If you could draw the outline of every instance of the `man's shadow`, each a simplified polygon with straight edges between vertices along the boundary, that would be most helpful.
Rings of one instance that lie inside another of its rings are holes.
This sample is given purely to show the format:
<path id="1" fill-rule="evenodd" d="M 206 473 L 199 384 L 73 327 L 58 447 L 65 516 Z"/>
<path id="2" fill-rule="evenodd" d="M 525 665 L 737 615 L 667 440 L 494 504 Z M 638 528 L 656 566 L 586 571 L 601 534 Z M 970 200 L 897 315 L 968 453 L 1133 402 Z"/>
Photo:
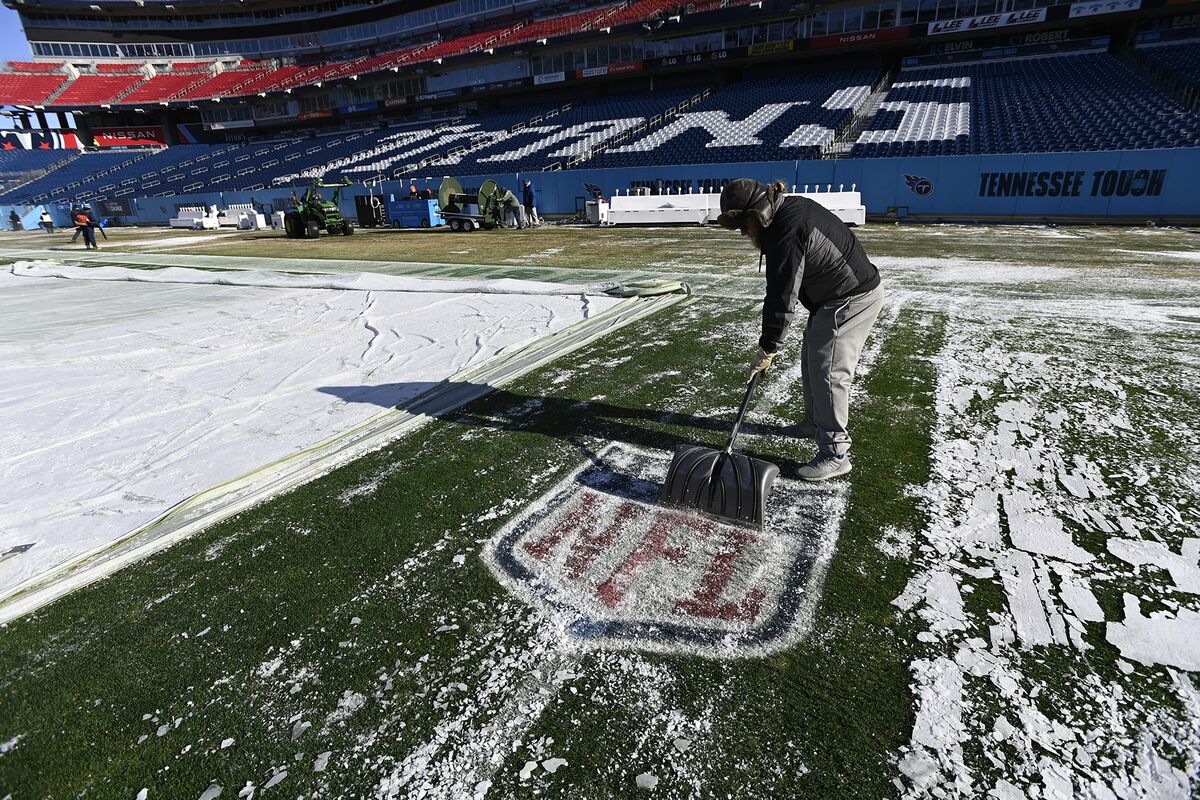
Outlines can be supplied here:
<path id="1" fill-rule="evenodd" d="M 355 386 L 322 386 L 318 390 L 351 403 L 364 403 L 434 416 L 448 424 L 541 434 L 566 441 L 596 463 L 600 462 L 589 440 L 620 442 L 644 449 L 673 453 L 678 445 L 697 444 L 723 450 L 733 423 L 740 397 L 731 391 L 727 415 L 717 417 L 699 416 L 650 408 L 633 408 L 602 401 L 521 394 L 505 389 L 460 382 L 427 383 L 418 382 Z M 743 448 L 741 437 L 783 437 L 782 426 L 743 422 L 735 448 L 749 456 L 778 464 L 783 475 L 794 475 L 802 463 L 777 451 L 766 453 Z M 473 398 L 464 404 L 445 412 L 430 411 L 431 397 L 444 391 Z M 796 440 L 788 439 L 791 450 Z"/>

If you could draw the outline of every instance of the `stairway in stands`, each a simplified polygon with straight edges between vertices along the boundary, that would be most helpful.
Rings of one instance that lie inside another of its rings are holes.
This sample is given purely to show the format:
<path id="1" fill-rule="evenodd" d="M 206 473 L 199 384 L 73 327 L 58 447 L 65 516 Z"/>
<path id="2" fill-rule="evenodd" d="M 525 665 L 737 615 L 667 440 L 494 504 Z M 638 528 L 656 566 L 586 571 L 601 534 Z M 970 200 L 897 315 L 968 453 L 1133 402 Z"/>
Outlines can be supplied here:
<path id="1" fill-rule="evenodd" d="M 844 128 L 822 149 L 820 157 L 824 159 L 836 159 L 846 157 L 867 125 L 874 117 L 895 81 L 899 73 L 898 67 L 892 66 L 881 78 L 865 101 L 859 107 Z"/>

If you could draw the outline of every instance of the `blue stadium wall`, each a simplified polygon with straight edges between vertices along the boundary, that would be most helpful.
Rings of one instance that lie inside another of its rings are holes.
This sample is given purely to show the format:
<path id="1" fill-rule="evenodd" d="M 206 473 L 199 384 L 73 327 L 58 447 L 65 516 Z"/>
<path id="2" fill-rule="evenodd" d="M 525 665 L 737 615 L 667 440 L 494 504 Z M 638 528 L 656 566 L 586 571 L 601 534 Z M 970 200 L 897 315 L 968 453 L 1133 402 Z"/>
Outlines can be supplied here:
<path id="1" fill-rule="evenodd" d="M 444 174 L 454 174 L 467 186 L 476 186 L 489 177 L 516 191 L 522 178 L 532 178 L 537 189 L 539 210 L 545 214 L 572 214 L 583 205 L 585 182 L 600 186 L 607 195 L 627 192 L 631 182 L 678 181 L 748 177 L 766 180 L 781 179 L 801 189 L 819 191 L 858 188 L 870 216 L 927 221 L 945 220 L 1084 220 L 1141 222 L 1163 220 L 1177 222 L 1200 221 L 1200 148 L 1101 152 L 792 161 L 520 173 L 459 174 L 431 168 L 416 180 L 419 187 L 436 187 Z M 137 213 L 125 221 L 132 224 L 165 224 L 179 206 L 257 202 L 270 207 L 274 199 L 290 197 L 290 187 L 266 190 L 139 198 L 133 203 Z M 353 194 L 367 193 L 359 186 L 343 194 L 343 213 L 355 217 Z M 390 181 L 381 188 L 383 193 L 406 194 L 408 181 Z M 52 208 L 57 223 L 66 224 L 66 213 Z M 9 210 L 0 209 L 5 220 Z"/>

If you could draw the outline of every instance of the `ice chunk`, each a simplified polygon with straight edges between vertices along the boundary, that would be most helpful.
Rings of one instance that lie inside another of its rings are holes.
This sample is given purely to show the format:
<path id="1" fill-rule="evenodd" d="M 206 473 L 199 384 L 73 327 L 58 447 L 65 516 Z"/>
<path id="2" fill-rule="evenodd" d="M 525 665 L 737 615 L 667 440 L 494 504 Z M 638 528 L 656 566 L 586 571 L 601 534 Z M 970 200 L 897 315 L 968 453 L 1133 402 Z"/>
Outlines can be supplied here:
<path id="1" fill-rule="evenodd" d="M 1118 623 L 1107 623 L 1106 639 L 1119 649 L 1124 658 L 1146 665 L 1164 664 L 1191 671 L 1200 670 L 1200 613 L 1184 608 L 1174 617 L 1162 612 L 1142 617 L 1138 598 L 1129 594 L 1124 594 L 1125 621 Z"/>
<path id="2" fill-rule="evenodd" d="M 1100 622 L 1104 621 L 1104 615 L 1093 592 L 1085 579 L 1076 575 L 1068 565 L 1060 565 L 1055 569 L 1061 575 L 1060 596 L 1062 601 L 1079 620 L 1086 621 Z"/>
<path id="3" fill-rule="evenodd" d="M 222 794 L 222 788 L 219 784 L 213 783 L 199 796 L 198 800 L 214 800 Z"/>
<path id="4" fill-rule="evenodd" d="M 1034 580 L 1034 566 L 1032 558 L 1024 551 L 1006 551 L 997 557 L 996 562 L 1008 600 L 1009 608 L 1015 620 L 1017 635 L 1025 646 L 1047 645 L 1052 643 L 1051 629 Z"/>
<path id="5" fill-rule="evenodd" d="M 536 761 L 527 761 L 520 771 L 519 774 L 519 779 L 522 781 L 528 780 L 538 765 Z"/>
<path id="6" fill-rule="evenodd" d="M 553 774 L 560 768 L 567 765 L 568 763 L 565 759 L 554 757 L 544 760 L 542 763 L 542 767 L 549 773 Z"/>
<path id="7" fill-rule="evenodd" d="M 936 632 L 966 629 L 966 615 L 963 600 L 959 590 L 959 586 L 953 575 L 945 571 L 938 571 L 931 574 L 925 589 L 926 608 L 919 612 L 920 616 L 930 623 L 931 629 Z"/>
<path id="8" fill-rule="evenodd" d="M 1059 473 L 1058 478 L 1061 484 L 1067 489 L 1069 493 L 1078 498 L 1083 499 L 1088 499 L 1091 495 L 1088 487 L 1089 483 L 1086 477 L 1082 475 L 1063 471 Z"/>
<path id="9" fill-rule="evenodd" d="M 1160 543 L 1141 540 L 1110 538 L 1106 543 L 1107 548 L 1113 555 L 1135 566 L 1152 565 L 1168 571 L 1178 590 L 1200 595 L 1200 569 L 1197 565 L 1197 547 L 1200 543 L 1200 539 L 1192 538 L 1184 540 L 1181 554 L 1176 554 Z"/>
<path id="10" fill-rule="evenodd" d="M 642 789 L 653 790 L 657 785 L 659 781 L 658 777 L 651 773 L 648 772 L 637 775 L 635 781 L 637 786 Z"/>
<path id="11" fill-rule="evenodd" d="M 314 764 L 313 771 L 317 773 L 324 771 L 327 767 L 329 759 L 331 755 L 331 751 L 326 751 L 319 754 Z"/>
<path id="12" fill-rule="evenodd" d="M 272 787 L 283 781 L 288 775 L 288 770 L 280 770 L 273 775 L 262 787 L 264 790 Z"/>
<path id="13" fill-rule="evenodd" d="M 1060 559 L 1074 563 L 1088 563 L 1094 559 L 1091 553 L 1075 545 L 1057 517 L 1037 509 L 1033 497 L 1027 492 L 1017 490 L 1005 494 L 1003 499 L 1005 511 L 1008 517 L 1010 534 L 1013 544 L 1019 549 Z"/>

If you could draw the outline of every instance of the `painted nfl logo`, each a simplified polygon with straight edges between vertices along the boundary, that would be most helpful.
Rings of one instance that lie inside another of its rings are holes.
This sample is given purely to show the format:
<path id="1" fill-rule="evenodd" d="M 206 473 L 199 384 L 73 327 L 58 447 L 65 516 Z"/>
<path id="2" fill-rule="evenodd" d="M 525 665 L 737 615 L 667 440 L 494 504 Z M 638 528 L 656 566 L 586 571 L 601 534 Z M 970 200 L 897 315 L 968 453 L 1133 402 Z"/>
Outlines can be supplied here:
<path id="1" fill-rule="evenodd" d="M 773 492 L 771 512 L 761 531 L 653 504 L 671 457 L 613 443 L 492 537 L 488 550 L 488 565 L 503 584 L 531 605 L 543 609 L 571 641 L 580 646 L 625 647 L 649 651 L 688 652 L 715 658 L 734 658 L 769 654 L 797 643 L 809 630 L 845 505 L 845 485 L 804 486 L 795 481 L 780 481 Z"/>

